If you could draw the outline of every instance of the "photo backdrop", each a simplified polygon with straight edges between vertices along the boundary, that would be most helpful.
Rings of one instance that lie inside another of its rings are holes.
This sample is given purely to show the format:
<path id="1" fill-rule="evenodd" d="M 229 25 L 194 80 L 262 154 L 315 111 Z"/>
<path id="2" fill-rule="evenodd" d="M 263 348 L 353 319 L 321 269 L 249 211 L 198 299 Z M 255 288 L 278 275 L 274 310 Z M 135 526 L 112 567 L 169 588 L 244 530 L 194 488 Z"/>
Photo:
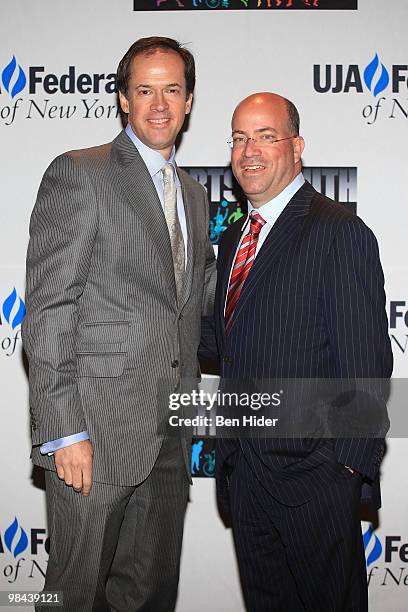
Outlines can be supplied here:
<path id="1" fill-rule="evenodd" d="M 207 187 L 211 204 L 210 234 L 215 245 L 221 234 L 242 212 L 245 202 L 233 187 L 227 142 L 232 111 L 239 100 L 256 91 L 274 91 L 291 99 L 299 109 L 306 146 L 304 157 L 305 175 L 317 189 L 351 207 L 372 228 L 378 238 L 385 275 L 391 340 L 395 358 L 394 377 L 407 377 L 408 335 L 406 156 L 408 53 L 406 30 L 408 6 L 405 0 L 326 1 L 322 0 L 180 0 L 72 0 L 68 2 L 3 0 L 0 54 L 0 133 L 1 137 L 0 190 L 0 334 L 1 441 L 0 590 L 41 589 L 48 556 L 44 494 L 38 474 L 32 474 L 28 420 L 27 381 L 21 343 L 21 323 L 24 316 L 24 269 L 29 219 L 41 178 L 52 158 L 64 151 L 111 141 L 121 128 L 115 93 L 115 74 L 118 61 L 133 41 L 142 36 L 166 35 L 188 44 L 197 61 L 197 85 L 191 117 L 177 153 L 177 162 Z M 195 478 L 186 520 L 178 612 L 241 612 L 243 607 L 230 532 L 223 527 L 216 511 L 211 448 L 197 454 L 195 470 L 202 478 Z M 407 443 L 403 437 L 390 439 L 382 470 L 383 505 L 377 523 L 363 522 L 371 609 L 375 612 L 405 612 L 407 608 L 408 563 L 408 528 Z"/>

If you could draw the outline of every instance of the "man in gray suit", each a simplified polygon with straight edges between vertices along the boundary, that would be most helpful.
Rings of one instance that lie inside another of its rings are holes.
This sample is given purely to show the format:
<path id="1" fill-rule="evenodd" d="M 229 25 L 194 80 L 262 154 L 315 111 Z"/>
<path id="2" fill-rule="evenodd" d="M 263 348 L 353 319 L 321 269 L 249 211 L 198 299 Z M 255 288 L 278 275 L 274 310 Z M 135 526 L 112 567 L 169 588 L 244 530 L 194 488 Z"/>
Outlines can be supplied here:
<path id="1" fill-rule="evenodd" d="M 63 591 L 65 610 L 78 612 L 114 610 L 124 612 L 143 610 L 158 612 L 175 609 L 184 518 L 190 479 L 190 445 L 185 439 L 165 436 L 161 427 L 167 408 L 165 398 L 178 387 L 181 377 L 196 377 L 201 314 L 211 311 L 214 289 L 215 260 L 208 236 L 208 203 L 204 189 L 174 164 L 174 143 L 191 108 L 195 79 L 194 58 L 175 40 L 155 37 L 135 41 L 121 61 L 117 73 L 120 104 L 130 123 L 111 144 L 63 154 L 51 163 L 42 181 L 31 220 L 27 265 L 27 314 L 23 327 L 23 338 L 30 365 L 30 405 L 34 463 L 46 469 L 47 505 L 51 546 L 45 589 Z"/>

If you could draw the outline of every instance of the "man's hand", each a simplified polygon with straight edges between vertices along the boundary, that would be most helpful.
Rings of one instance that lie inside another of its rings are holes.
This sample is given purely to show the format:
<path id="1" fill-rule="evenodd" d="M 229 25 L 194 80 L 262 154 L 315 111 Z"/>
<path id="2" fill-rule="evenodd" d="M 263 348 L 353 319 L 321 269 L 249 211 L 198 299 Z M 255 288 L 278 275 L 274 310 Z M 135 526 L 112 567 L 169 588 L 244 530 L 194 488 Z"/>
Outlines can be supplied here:
<path id="1" fill-rule="evenodd" d="M 66 486 L 72 486 L 76 492 L 81 492 L 85 496 L 89 496 L 92 484 L 92 472 L 93 450 L 92 443 L 88 440 L 84 440 L 58 450 L 54 454 L 55 464 L 58 477 L 65 482 Z"/>

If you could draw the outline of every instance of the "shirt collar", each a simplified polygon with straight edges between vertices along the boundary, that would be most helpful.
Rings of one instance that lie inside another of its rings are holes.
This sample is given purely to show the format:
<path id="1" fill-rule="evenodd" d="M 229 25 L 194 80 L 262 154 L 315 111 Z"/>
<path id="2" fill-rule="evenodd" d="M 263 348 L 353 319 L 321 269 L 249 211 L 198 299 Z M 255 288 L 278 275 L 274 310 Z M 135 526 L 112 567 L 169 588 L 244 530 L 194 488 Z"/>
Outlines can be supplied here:
<path id="1" fill-rule="evenodd" d="M 128 124 L 125 131 L 136 147 L 144 162 L 152 178 L 161 171 L 166 163 L 172 164 L 175 174 L 175 180 L 176 186 L 180 186 L 180 182 L 177 173 L 175 158 L 175 146 L 173 146 L 169 159 L 167 161 L 160 152 L 150 148 L 141 141 L 134 133 L 129 123 Z"/>
<path id="2" fill-rule="evenodd" d="M 252 211 L 259 212 L 265 222 L 273 225 L 296 192 L 301 188 L 305 181 L 302 173 L 300 172 L 287 187 L 274 198 L 257 209 L 253 207 L 251 203 L 248 201 L 248 222 L 249 216 Z M 242 226 L 242 231 L 246 228 L 247 222 Z"/>

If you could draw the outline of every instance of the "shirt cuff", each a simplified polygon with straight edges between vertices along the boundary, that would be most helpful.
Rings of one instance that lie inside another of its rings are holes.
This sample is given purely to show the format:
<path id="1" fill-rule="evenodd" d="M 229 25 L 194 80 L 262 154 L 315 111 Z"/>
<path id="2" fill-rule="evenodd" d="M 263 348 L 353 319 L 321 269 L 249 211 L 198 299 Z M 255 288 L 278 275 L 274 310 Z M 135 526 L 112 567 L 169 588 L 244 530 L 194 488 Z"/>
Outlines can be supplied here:
<path id="1" fill-rule="evenodd" d="M 64 437 L 51 441 L 45 443 L 40 446 L 40 453 L 43 455 L 47 454 L 48 456 L 52 456 L 56 450 L 69 446 L 75 443 L 89 439 L 88 431 L 83 431 L 76 434 Z"/>

